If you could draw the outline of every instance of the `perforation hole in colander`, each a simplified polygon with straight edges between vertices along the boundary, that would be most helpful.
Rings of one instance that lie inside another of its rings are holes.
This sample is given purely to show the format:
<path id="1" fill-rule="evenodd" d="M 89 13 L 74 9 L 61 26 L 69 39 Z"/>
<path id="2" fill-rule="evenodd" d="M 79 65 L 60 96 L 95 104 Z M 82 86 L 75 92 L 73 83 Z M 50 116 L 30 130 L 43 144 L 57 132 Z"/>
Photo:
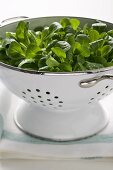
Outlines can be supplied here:
<path id="1" fill-rule="evenodd" d="M 88 104 L 90 104 L 95 101 L 101 100 L 104 96 L 107 96 L 110 92 L 111 94 L 112 89 L 113 90 L 112 86 L 111 88 L 110 85 L 105 85 L 107 86 L 103 86 L 105 87 L 101 90 L 103 91 L 97 91 L 96 95 L 94 97 L 90 98 Z"/>
<path id="2" fill-rule="evenodd" d="M 22 95 L 23 99 L 30 103 L 37 104 L 44 106 L 50 107 L 55 109 L 63 107 L 63 103 L 64 103 L 60 98 L 58 95 L 55 95 L 53 94 L 49 91 L 48 90 L 44 92 L 41 92 L 40 88 L 35 89 L 35 91 L 33 88 L 33 90 L 29 88 L 25 89 L 23 92 L 22 90 Z"/>

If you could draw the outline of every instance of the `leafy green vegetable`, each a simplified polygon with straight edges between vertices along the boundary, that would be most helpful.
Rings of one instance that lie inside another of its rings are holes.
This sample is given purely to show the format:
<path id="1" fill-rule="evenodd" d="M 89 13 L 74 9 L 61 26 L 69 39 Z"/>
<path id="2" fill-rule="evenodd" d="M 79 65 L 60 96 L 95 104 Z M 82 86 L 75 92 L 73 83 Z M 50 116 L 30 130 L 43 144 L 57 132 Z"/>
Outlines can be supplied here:
<path id="1" fill-rule="evenodd" d="M 90 51 L 89 47 L 83 45 L 78 42 L 76 42 L 75 45 L 75 53 L 79 54 L 84 57 L 89 57 L 90 55 Z"/>
<path id="2" fill-rule="evenodd" d="M 34 30 L 30 30 L 29 26 L 30 22 L 21 21 L 18 23 L 15 32 L 6 32 L 5 38 L 0 38 L 0 61 L 10 65 L 24 69 L 35 70 L 39 71 L 60 72 L 64 72 L 81 71 L 97 69 L 110 66 L 113 66 L 113 29 L 109 29 L 106 23 L 100 21 L 96 21 L 91 26 L 86 23 L 80 28 L 80 21 L 76 18 L 63 18 L 58 22 L 55 21 L 49 25 L 44 26 L 37 26 Z"/>
<path id="3" fill-rule="evenodd" d="M 50 32 L 54 32 L 60 29 L 61 28 L 62 28 L 61 24 L 57 22 L 55 22 L 51 24 L 49 28 L 49 32 L 52 33 Z"/>
<path id="4" fill-rule="evenodd" d="M 80 24 L 80 21 L 77 19 L 74 18 L 70 19 L 70 22 L 73 29 L 76 30 Z"/>
<path id="5" fill-rule="evenodd" d="M 86 68 L 89 70 L 102 68 L 103 66 L 103 65 L 98 63 L 94 63 L 86 61 L 85 64 Z"/>
<path id="6" fill-rule="evenodd" d="M 106 29 L 107 25 L 105 23 L 99 22 L 97 23 L 92 24 L 92 27 L 96 30 L 101 33 L 102 32 Z"/>
<path id="7" fill-rule="evenodd" d="M 63 18 L 63 20 L 62 18 L 60 22 L 61 24 L 64 28 L 70 25 L 74 30 L 76 30 L 80 24 L 80 21 L 78 19 L 74 18 L 68 19 L 70 18 Z"/>
<path id="8" fill-rule="evenodd" d="M 70 44 L 68 42 L 64 41 L 58 41 L 55 45 L 55 47 L 59 47 L 66 52 L 71 48 Z"/>
<path id="9" fill-rule="evenodd" d="M 20 21 L 18 24 L 18 25 L 16 29 L 16 37 L 19 42 L 23 42 L 26 46 L 27 45 L 31 42 L 29 42 L 28 33 L 29 23 L 28 22 Z"/>
<path id="10" fill-rule="evenodd" d="M 100 35 L 98 31 L 91 29 L 89 32 L 89 37 L 91 42 L 98 40 L 100 37 Z"/>
<path id="11" fill-rule="evenodd" d="M 54 58 L 50 56 L 46 61 L 47 66 L 50 67 L 58 66 L 59 64 Z"/>
<path id="12" fill-rule="evenodd" d="M 68 18 L 64 18 L 60 20 L 61 25 L 65 28 L 66 27 L 69 25 L 70 25 L 70 19 Z"/>
<path id="13" fill-rule="evenodd" d="M 106 46 L 103 46 L 101 50 L 101 54 L 102 56 L 106 56 L 110 53 L 113 48 L 109 45 L 104 45 Z"/>
<path id="14" fill-rule="evenodd" d="M 25 57 L 25 54 L 21 47 L 21 46 L 18 42 L 14 41 L 13 40 L 10 44 L 8 49 L 7 50 L 7 55 L 11 57 L 11 58 L 15 57 L 13 58 L 20 56 Z"/>
<path id="15" fill-rule="evenodd" d="M 94 41 L 90 43 L 90 46 L 94 51 L 99 49 L 100 47 L 101 49 L 104 44 L 104 40 L 103 39 L 99 39 L 99 40 Z"/>
<path id="16" fill-rule="evenodd" d="M 29 44 L 26 50 L 26 58 L 34 58 L 37 54 L 40 50 L 41 52 L 41 48 L 38 46 L 33 44 Z"/>
<path id="17" fill-rule="evenodd" d="M 87 35 L 83 34 L 78 34 L 76 38 L 76 41 L 85 46 L 88 46 L 90 41 L 89 37 Z"/>
<path id="18" fill-rule="evenodd" d="M 34 68 L 37 69 L 38 68 L 36 64 L 34 59 L 26 59 L 22 61 L 18 66 L 20 68 L 25 68 L 30 69 L 30 70 Z"/>
<path id="19" fill-rule="evenodd" d="M 69 63 L 65 62 L 61 63 L 59 66 L 61 71 L 66 71 L 71 72 L 72 71 L 72 67 Z"/>
<path id="20" fill-rule="evenodd" d="M 66 54 L 64 50 L 62 48 L 58 47 L 54 47 L 50 49 L 58 56 L 58 57 L 62 59 L 62 58 L 66 58 Z"/>

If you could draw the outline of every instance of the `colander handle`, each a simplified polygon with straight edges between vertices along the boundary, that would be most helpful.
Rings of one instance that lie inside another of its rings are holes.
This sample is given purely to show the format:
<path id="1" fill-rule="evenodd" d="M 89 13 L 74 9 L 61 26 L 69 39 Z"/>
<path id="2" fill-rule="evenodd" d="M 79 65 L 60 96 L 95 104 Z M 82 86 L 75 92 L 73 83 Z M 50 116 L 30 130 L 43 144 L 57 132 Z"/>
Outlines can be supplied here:
<path id="1" fill-rule="evenodd" d="M 82 88 L 89 88 L 94 86 L 95 85 L 99 82 L 106 79 L 110 79 L 113 80 L 113 75 L 102 75 L 102 76 L 91 78 L 82 80 L 81 82 L 80 80 L 79 86 Z"/>
<path id="2" fill-rule="evenodd" d="M 16 16 L 18 17 L 14 17 L 6 19 L 2 21 L 1 21 L 0 25 L 2 26 L 13 22 L 23 20 L 28 18 L 30 17 L 24 16 Z"/>

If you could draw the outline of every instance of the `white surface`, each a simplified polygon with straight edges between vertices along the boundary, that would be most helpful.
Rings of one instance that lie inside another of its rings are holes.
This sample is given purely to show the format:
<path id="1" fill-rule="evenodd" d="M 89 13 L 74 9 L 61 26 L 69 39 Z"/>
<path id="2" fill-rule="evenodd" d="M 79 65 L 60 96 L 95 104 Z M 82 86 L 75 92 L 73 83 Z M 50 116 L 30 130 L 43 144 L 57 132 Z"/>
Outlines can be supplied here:
<path id="1" fill-rule="evenodd" d="M 70 15 L 79 16 L 90 17 L 104 20 L 108 21 L 113 22 L 113 0 L 78 0 L 80 1 L 74 0 L 70 0 L 68 1 L 64 0 L 59 0 L 55 1 L 51 0 L 34 0 L 30 1 L 26 0 L 1 0 L 0 3 L 1 8 L 0 9 L 0 20 L 15 16 L 24 15 L 33 17 L 55 15 Z M 112 170 L 113 166 L 113 164 L 112 160 L 108 160 L 104 162 L 98 161 L 95 164 L 93 160 L 87 161 L 83 161 L 83 163 L 82 163 L 78 161 L 57 161 L 59 162 L 53 161 L 35 161 L 13 160 L 7 161 L 4 160 L 0 161 L 0 170 L 33 170 L 58 170 L 64 170 L 62 169 L 69 170 L 75 170 L 76 167 L 77 169 L 78 170 L 83 170 L 87 169 L 98 170 L 102 169 L 103 170 Z"/>
<path id="2" fill-rule="evenodd" d="M 71 15 L 78 16 L 91 17 L 100 19 L 104 19 L 109 21 L 113 21 L 112 14 L 113 16 L 112 11 L 113 1 L 111 0 L 68 0 L 70 1 L 62 0 L 39 0 L 16 0 L 1 0 L 0 7 L 1 5 L 0 12 L 0 19 L 3 19 L 16 16 L 20 16 L 24 15 L 32 17 L 44 16 L 59 15 Z"/>
<path id="3" fill-rule="evenodd" d="M 111 159 L 107 159 L 109 160 L 94 160 L 96 161 L 90 160 L 84 160 L 64 161 L 39 161 L 33 160 L 29 161 L 25 160 L 20 160 L 16 161 L 10 160 L 3 160 L 1 161 L 0 170 L 113 170 L 113 160 Z"/>

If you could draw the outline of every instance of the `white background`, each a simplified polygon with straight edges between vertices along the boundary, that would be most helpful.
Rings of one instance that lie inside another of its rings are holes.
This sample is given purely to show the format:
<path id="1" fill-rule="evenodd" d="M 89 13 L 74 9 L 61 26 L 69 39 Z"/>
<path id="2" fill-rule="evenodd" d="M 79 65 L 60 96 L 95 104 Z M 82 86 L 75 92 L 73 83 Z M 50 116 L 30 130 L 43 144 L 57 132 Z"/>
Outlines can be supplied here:
<path id="1" fill-rule="evenodd" d="M 62 15 L 69 15 L 86 17 L 90 17 L 94 18 L 101 19 L 113 22 L 113 0 L 0 0 L 0 20 L 11 17 L 24 15 L 27 16 L 34 17 L 43 16 Z"/>
<path id="2" fill-rule="evenodd" d="M 61 0 L 0 0 L 0 21 L 11 17 L 20 16 L 38 17 L 41 16 L 53 16 L 57 15 L 68 16 L 77 16 L 93 18 L 113 22 L 113 0 Z M 5 160 L 1 160 L 0 163 L 0 170 L 20 170 L 18 169 L 25 170 L 64 170 L 62 169 L 69 170 L 73 170 L 76 168 L 79 170 L 87 169 L 87 170 L 91 168 L 93 170 L 104 169 L 111 170 L 113 166 L 113 162 L 109 160 L 102 163 L 101 161 L 97 161 L 97 163 L 93 165 L 93 160 L 87 161 L 82 161 L 82 164 L 80 164 L 80 161 L 35 161 L 15 160 L 10 160 L 12 161 Z"/>

